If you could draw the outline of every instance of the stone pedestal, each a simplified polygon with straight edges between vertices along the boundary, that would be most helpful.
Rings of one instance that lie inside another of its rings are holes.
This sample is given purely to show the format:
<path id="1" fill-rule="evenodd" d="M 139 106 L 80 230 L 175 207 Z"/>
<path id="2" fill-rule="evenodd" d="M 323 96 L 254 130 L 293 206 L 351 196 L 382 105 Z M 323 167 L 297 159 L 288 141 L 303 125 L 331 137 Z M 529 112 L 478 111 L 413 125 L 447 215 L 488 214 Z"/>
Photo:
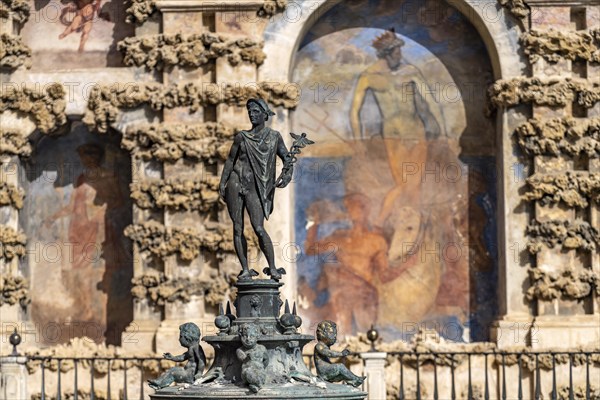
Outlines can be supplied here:
<path id="1" fill-rule="evenodd" d="M 22 356 L 9 356 L 7 357 L 0 357 L 0 400 L 20 400 L 28 398 L 27 389 L 27 381 L 28 373 L 26 367 L 27 358 Z"/>
<path id="2" fill-rule="evenodd" d="M 233 333 L 237 335 L 237 327 L 245 323 L 259 323 L 262 329 L 272 334 L 277 331 L 278 317 L 283 303 L 279 294 L 279 288 L 284 284 L 271 280 L 254 280 L 252 281 L 243 281 L 236 284 L 238 291 L 236 301 L 233 303 L 237 311 L 236 318 L 233 324 Z"/>
<path id="3" fill-rule="evenodd" d="M 387 398 L 385 378 L 385 368 L 387 353 L 383 352 L 367 352 L 365 353 L 361 353 L 361 357 L 364 361 L 364 373 L 367 377 L 366 382 L 366 390 L 368 393 L 368 400 L 381 400 Z"/>
<path id="4" fill-rule="evenodd" d="M 533 317 L 526 314 L 512 314 L 514 315 L 509 315 L 495 321 L 494 322 L 490 330 L 490 335 L 491 341 L 495 343 L 501 349 L 509 348 L 517 346 L 531 346 L 531 334 L 533 323 Z"/>

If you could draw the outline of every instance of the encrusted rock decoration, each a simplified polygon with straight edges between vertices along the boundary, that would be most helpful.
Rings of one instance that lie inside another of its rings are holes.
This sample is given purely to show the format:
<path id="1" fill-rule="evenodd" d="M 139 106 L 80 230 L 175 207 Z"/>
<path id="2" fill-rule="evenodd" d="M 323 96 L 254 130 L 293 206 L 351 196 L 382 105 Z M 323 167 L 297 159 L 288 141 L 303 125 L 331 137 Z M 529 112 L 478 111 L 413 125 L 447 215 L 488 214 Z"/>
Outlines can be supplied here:
<path id="1" fill-rule="evenodd" d="M 575 156 L 584 154 L 591 158 L 600 158 L 600 117 L 584 118 L 563 117 L 543 120 L 534 117 L 518 127 L 515 133 L 519 145 L 528 155 L 549 155 L 553 156 L 564 155 Z"/>
<path id="2" fill-rule="evenodd" d="M 31 67 L 31 49 L 23 43 L 22 39 L 18 36 L 4 33 L 0 35 L 0 68 L 16 69 L 22 66 L 29 68 Z"/>
<path id="3" fill-rule="evenodd" d="M 174 210 L 179 210 L 207 212 L 212 209 L 219 199 L 218 189 L 219 185 L 219 178 L 214 176 L 209 176 L 199 180 L 176 179 L 138 182 L 130 185 L 131 189 L 131 196 L 139 207 L 144 209 L 153 208 L 168 208 Z"/>
<path id="4" fill-rule="evenodd" d="M 524 103 L 531 103 L 542 106 L 558 107 L 562 107 L 575 101 L 580 105 L 586 108 L 590 108 L 594 106 L 596 102 L 600 100 L 600 83 L 597 81 L 556 77 L 544 79 L 533 77 L 519 77 L 506 80 L 498 80 L 489 88 L 488 93 L 491 103 L 496 107 L 506 107 L 513 106 Z"/>
<path id="5" fill-rule="evenodd" d="M 576 399 L 600 399 L 600 387 L 596 386 L 592 384 L 589 388 L 589 396 L 588 393 L 588 388 L 584 385 L 577 385 L 572 388 L 568 385 L 561 385 L 558 390 L 556 395 L 558 400 L 570 400 L 571 398 Z M 553 395 L 551 390 L 548 394 L 551 399 Z M 572 397 L 571 392 L 574 392 Z"/>
<path id="6" fill-rule="evenodd" d="M 61 398 L 67 399 L 90 400 L 108 400 L 109 398 L 105 390 L 95 388 L 94 390 L 93 397 L 90 390 L 78 388 L 77 393 L 73 390 L 64 390 L 61 395 Z M 56 394 L 49 393 L 45 393 L 44 398 L 41 392 L 36 392 L 31 394 L 28 400 L 42 400 L 42 397 L 46 400 L 59 400 Z"/>
<path id="7" fill-rule="evenodd" d="M 600 28 L 587 31 L 566 32 L 554 30 L 543 31 L 533 30 L 526 32 L 521 35 L 520 40 L 524 51 L 529 57 L 530 63 L 535 63 L 540 57 L 551 62 L 556 62 L 562 59 L 574 60 L 582 60 L 590 62 L 600 62 Z"/>
<path id="8" fill-rule="evenodd" d="M 270 99 L 271 104 L 291 109 L 296 106 L 300 98 L 298 85 L 292 83 L 262 82 L 250 84 L 243 86 L 239 84 L 204 84 L 191 82 L 186 84 L 173 84 L 166 86 L 159 83 L 147 83 L 120 85 L 95 85 L 90 92 L 88 104 L 83 120 L 89 128 L 105 133 L 123 109 L 132 109 L 147 105 L 156 111 L 178 107 L 189 107 L 190 112 L 197 112 L 201 106 L 223 104 L 234 106 L 243 107 L 249 98 L 258 97 Z"/>
<path id="9" fill-rule="evenodd" d="M 199 67 L 221 57 L 226 57 L 231 66 L 235 66 L 243 62 L 261 65 L 264 61 L 266 56 L 262 49 L 264 43 L 248 38 L 230 37 L 224 34 L 206 33 L 191 35 L 174 34 L 168 35 L 164 34 L 132 37 L 126 39 L 118 43 L 118 49 L 123 52 L 125 66 L 144 66 L 149 69 L 161 70 L 167 67 L 177 66 L 184 67 Z"/>
<path id="10" fill-rule="evenodd" d="M 530 11 L 526 4 L 524 0 L 499 0 L 500 5 L 504 7 L 516 17 L 520 19 L 526 18 L 530 13 Z"/>
<path id="11" fill-rule="evenodd" d="M 288 0 L 265 0 L 263 5 L 259 9 L 257 13 L 258 16 L 268 18 L 273 16 L 279 13 L 284 11 L 288 4 Z"/>
<path id="12" fill-rule="evenodd" d="M 155 1 L 151 0 L 130 0 L 130 6 L 126 10 L 126 22 L 131 23 L 141 24 L 148 20 L 153 13 L 157 10 L 156 6 Z"/>
<path id="13" fill-rule="evenodd" d="M 23 202 L 25 194 L 24 190 L 12 184 L 4 182 L 0 182 L 0 207 L 5 206 L 11 206 L 17 209 L 21 209 L 23 206 Z"/>
<path id="14" fill-rule="evenodd" d="M 0 225 L 0 259 L 4 259 L 9 261 L 16 257 L 23 257 L 26 253 L 25 244 L 26 246 L 26 238 L 25 234 L 18 232 L 12 228 Z"/>
<path id="15" fill-rule="evenodd" d="M 22 24 L 26 22 L 29 17 L 31 12 L 29 2 L 26 0 L 0 0 L 0 18 L 9 18 L 9 16 L 12 12 L 12 17 L 15 22 Z"/>
<path id="16" fill-rule="evenodd" d="M 131 5 L 126 11 L 127 14 L 126 21 L 130 23 L 142 24 L 150 18 L 157 10 L 157 8 L 154 0 L 131 0 Z M 265 0 L 264 3 L 257 12 L 257 16 L 268 18 L 276 14 L 284 11 L 289 0 Z M 510 0 L 513 1 L 522 1 L 520 0 Z M 11 0 L 2 0 L 6 2 Z"/>
<path id="17" fill-rule="evenodd" d="M 566 171 L 565 173 L 537 173 L 527 178 L 527 182 L 531 189 L 522 197 L 528 201 L 537 201 L 543 205 L 561 202 L 565 203 L 568 207 L 577 207 L 582 208 L 587 207 L 589 203 L 588 199 L 596 203 L 600 202 L 600 174 L 595 173 Z"/>
<path id="18" fill-rule="evenodd" d="M 58 83 L 53 83 L 44 86 L 44 89 L 40 90 L 28 87 L 16 87 L 9 85 L 0 94 L 0 112 L 11 111 L 23 113 L 31 117 L 40 131 L 47 134 L 56 130 L 67 122 L 65 110 L 66 110 L 65 90 L 62 84 Z"/>
<path id="19" fill-rule="evenodd" d="M 133 285 L 131 292 L 135 299 L 148 299 L 155 305 L 162 305 L 177 301 L 188 302 L 193 295 L 203 295 L 206 302 L 212 305 L 218 305 L 228 298 L 230 287 L 233 281 L 233 277 L 226 277 L 219 274 L 207 281 L 196 279 L 187 279 L 182 278 L 172 279 L 167 278 L 163 273 L 149 273 L 131 279 Z"/>
<path id="20" fill-rule="evenodd" d="M 166 227 L 161 223 L 154 221 L 148 221 L 143 223 L 128 226 L 124 231 L 125 235 L 139 245 L 141 252 L 146 252 L 162 258 L 175 254 L 179 255 L 182 260 L 190 261 L 199 256 L 201 249 L 222 255 L 225 253 L 232 253 L 234 250 L 232 240 L 233 235 L 231 229 L 217 223 L 214 227 L 208 227 L 204 232 L 199 232 L 191 228 L 186 228 Z M 255 245 L 249 241 L 249 246 Z"/>
<path id="21" fill-rule="evenodd" d="M 593 291 L 600 296 L 600 276 L 595 272 L 589 269 L 575 270 L 571 268 L 567 268 L 561 271 L 551 272 L 544 271 L 539 268 L 530 268 L 529 273 L 532 284 L 526 293 L 526 298 L 529 300 L 539 299 L 547 301 L 558 299 L 564 299 L 579 300 L 589 296 Z"/>
<path id="22" fill-rule="evenodd" d="M 595 251 L 600 243 L 600 235 L 596 228 L 592 227 L 589 223 L 580 219 L 572 221 L 548 221 L 542 222 L 534 221 L 527 227 L 526 232 L 531 238 L 527 244 L 528 251 L 532 254 L 536 254 L 541 250 L 543 244 L 549 248 L 554 248 L 558 246 L 566 250 L 571 250 L 578 249 L 588 251 Z"/>
<path id="23" fill-rule="evenodd" d="M 0 274 L 0 307 L 4 304 L 12 305 L 19 304 L 24 308 L 30 301 L 28 283 L 27 279 L 20 276 L 16 276 L 9 274 Z"/>
<path id="24" fill-rule="evenodd" d="M 553 358 L 555 365 L 560 365 L 569 364 L 570 360 L 569 354 L 559 353 L 565 349 L 544 349 L 545 353 L 536 353 L 536 350 L 530 347 L 517 346 L 506 349 L 514 354 L 505 354 L 503 358 L 501 352 L 497 352 L 495 356 L 495 361 L 499 366 L 504 362 L 507 367 L 517 365 L 520 358 L 522 367 L 530 371 L 536 371 L 536 358 L 540 369 L 549 370 L 553 370 Z M 588 362 L 586 352 L 597 351 L 597 347 L 580 347 L 573 350 L 574 354 L 570 354 L 574 367 L 578 367 L 584 365 Z M 600 365 L 600 354 L 592 354 L 588 356 L 590 364 L 595 365 Z M 555 352 L 554 356 L 547 352 Z"/>
<path id="25" fill-rule="evenodd" d="M 218 122 L 208 122 L 199 124 L 138 124 L 127 129 L 122 138 L 121 147 L 131 152 L 133 157 L 149 160 L 155 159 L 164 162 L 172 163 L 183 158 L 211 163 L 226 159 L 231 141 L 236 130 L 235 128 Z"/>
<path id="26" fill-rule="evenodd" d="M 27 139 L 22 133 L 14 131 L 9 131 L 0 129 L 0 156 L 4 155 L 13 156 L 25 157 L 25 158 L 30 156 L 32 151 L 31 145 Z"/>
<path id="27" fill-rule="evenodd" d="M 129 226 L 124 230 L 124 234 L 137 244 L 142 252 L 148 252 L 158 257 L 163 258 L 174 254 L 178 254 L 182 260 L 190 261 L 198 257 L 199 255 L 202 242 L 198 232 L 190 228 L 181 229 L 177 228 L 168 228 L 158 222 L 152 221 L 148 221 L 138 224 Z"/>

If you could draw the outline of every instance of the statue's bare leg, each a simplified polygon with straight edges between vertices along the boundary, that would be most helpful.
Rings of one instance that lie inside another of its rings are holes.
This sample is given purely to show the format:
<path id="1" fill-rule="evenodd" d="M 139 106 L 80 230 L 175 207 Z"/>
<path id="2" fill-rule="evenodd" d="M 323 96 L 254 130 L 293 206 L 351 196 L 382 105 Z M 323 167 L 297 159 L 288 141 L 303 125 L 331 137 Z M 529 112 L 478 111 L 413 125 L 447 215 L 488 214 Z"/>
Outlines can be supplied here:
<path id="1" fill-rule="evenodd" d="M 247 242 L 244 236 L 244 214 L 243 214 L 245 206 L 244 197 L 240 195 L 241 185 L 237 174 L 232 173 L 228 182 L 225 194 L 226 203 L 228 207 L 228 211 L 233 223 L 233 236 L 234 246 L 237 256 L 240 261 L 242 267 L 242 271 L 239 276 L 240 279 L 251 279 L 252 275 L 248 268 L 247 253 Z"/>
<path id="2" fill-rule="evenodd" d="M 268 264 L 268 273 L 273 279 L 277 280 L 281 279 L 281 274 L 286 272 L 284 270 L 275 268 L 275 262 L 274 251 L 272 241 L 266 230 L 264 228 L 265 215 L 259 198 L 255 188 L 248 191 L 246 204 L 251 223 L 255 233 L 259 241 L 259 245 L 262 252 L 264 254 Z"/>
<path id="3" fill-rule="evenodd" d="M 360 377 L 351 372 L 351 371 L 344 366 L 344 367 L 341 372 L 342 372 L 343 380 L 347 382 L 351 385 L 355 387 L 357 387 L 361 385 L 365 379 L 365 377 Z"/>
<path id="4" fill-rule="evenodd" d="M 171 385 L 175 380 L 175 379 L 170 369 L 158 378 L 153 380 L 149 380 L 147 381 L 150 387 L 151 387 L 158 390 Z"/>

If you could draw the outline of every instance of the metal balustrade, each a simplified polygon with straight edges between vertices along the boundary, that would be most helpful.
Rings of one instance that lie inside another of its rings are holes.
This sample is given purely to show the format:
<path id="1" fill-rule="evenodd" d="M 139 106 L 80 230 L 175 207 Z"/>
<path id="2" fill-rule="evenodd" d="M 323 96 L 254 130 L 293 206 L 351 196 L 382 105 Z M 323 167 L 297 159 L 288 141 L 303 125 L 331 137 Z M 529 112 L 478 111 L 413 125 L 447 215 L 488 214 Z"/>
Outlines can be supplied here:
<path id="1" fill-rule="evenodd" d="M 531 351 L 524 352 L 496 351 L 452 352 L 418 352 L 412 351 L 388 353 L 388 358 L 398 363 L 399 384 L 396 398 L 400 400 L 415 399 L 463 399 L 529 399 L 540 400 L 549 398 L 553 400 L 564 399 L 600 399 L 600 351 Z M 579 376 L 576 383 L 574 379 L 576 371 Z M 445 389 L 444 395 L 440 394 L 442 385 Z M 464 390 L 459 394 L 459 387 Z M 476 393 L 479 388 L 483 393 Z M 474 367 L 476 360 L 478 367 Z"/>
<path id="2" fill-rule="evenodd" d="M 600 399 L 600 351 L 534 351 L 530 349 L 524 352 L 494 351 L 451 352 L 445 351 L 407 351 L 386 353 L 387 364 L 384 378 L 389 389 L 387 397 L 401 400 L 444 399 L 475 399 L 480 400 L 535 399 L 569 400 L 582 399 Z M 29 398 L 40 400 L 113 400 L 148 399 L 149 390 L 146 380 L 157 376 L 175 363 L 168 363 L 159 357 L 64 357 L 26 356 L 26 361 L 31 370 L 27 377 Z M 350 353 L 354 360 L 360 360 L 361 353 Z M 305 359 L 312 368 L 312 357 L 307 354 Z M 362 365 L 362 370 L 367 371 L 368 365 Z M 355 366 L 360 374 L 361 365 Z M 209 366 L 212 360 L 207 360 Z"/>
<path id="3" fill-rule="evenodd" d="M 39 367 L 41 371 L 40 388 L 40 400 L 128 400 L 136 398 L 147 399 L 148 389 L 146 381 L 159 375 L 176 362 L 166 362 L 163 357 L 65 357 L 43 356 L 29 356 L 27 361 L 39 362 Z M 137 384 L 138 392 L 135 397 L 130 397 L 131 386 L 128 381 L 128 374 L 131 374 L 131 370 L 137 370 Z M 84 363 L 89 371 L 89 379 L 84 387 L 86 395 L 81 395 L 82 387 L 79 376 L 79 370 Z M 48 393 L 47 382 L 49 374 L 54 374 L 56 385 L 55 395 Z M 116 373 L 122 374 L 119 397 L 114 397 L 115 390 L 113 380 Z M 68 375 L 72 371 L 71 391 L 63 391 L 64 383 L 64 376 Z M 105 396 L 98 395 L 98 382 L 103 380 L 106 387 Z M 106 363 L 106 373 L 97 372 L 96 367 L 102 363 Z M 148 362 L 155 362 L 156 373 L 152 373 L 148 371 Z M 72 367 L 67 371 L 63 371 L 64 362 L 72 362 Z M 113 370 L 114 363 L 122 364 L 121 368 Z M 56 368 L 51 368 L 52 363 L 56 363 Z M 34 387 L 29 390 L 34 393 Z M 207 359 L 208 364 L 213 360 Z"/>

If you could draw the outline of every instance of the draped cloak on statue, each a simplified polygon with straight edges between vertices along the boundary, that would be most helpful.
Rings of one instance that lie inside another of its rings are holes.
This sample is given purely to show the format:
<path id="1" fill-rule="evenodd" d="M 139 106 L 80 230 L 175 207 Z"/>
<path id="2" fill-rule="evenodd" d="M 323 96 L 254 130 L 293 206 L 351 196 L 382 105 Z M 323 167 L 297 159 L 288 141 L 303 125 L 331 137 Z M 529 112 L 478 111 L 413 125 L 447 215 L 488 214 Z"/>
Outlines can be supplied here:
<path id="1" fill-rule="evenodd" d="M 279 132 L 266 127 L 258 134 L 252 134 L 246 131 L 240 131 L 239 133 L 243 138 L 242 142 L 245 148 L 248 159 L 251 166 L 257 193 L 266 219 L 268 219 L 273 209 L 273 203 L 275 191 L 276 171 L 276 158 L 278 145 L 278 141 L 282 140 Z M 242 181 L 243 195 L 248 189 L 252 177 L 243 177 Z"/>

